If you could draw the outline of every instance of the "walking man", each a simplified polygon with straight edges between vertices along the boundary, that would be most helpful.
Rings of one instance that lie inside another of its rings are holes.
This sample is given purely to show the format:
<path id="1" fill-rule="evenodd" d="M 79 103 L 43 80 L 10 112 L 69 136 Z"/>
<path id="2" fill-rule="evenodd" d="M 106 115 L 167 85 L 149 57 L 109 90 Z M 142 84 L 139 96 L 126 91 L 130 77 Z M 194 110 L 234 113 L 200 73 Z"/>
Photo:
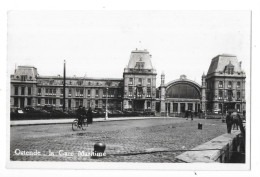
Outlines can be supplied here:
<path id="1" fill-rule="evenodd" d="M 87 112 L 87 122 L 90 124 L 92 124 L 93 120 L 93 115 L 91 107 L 90 106 Z"/>
<path id="2" fill-rule="evenodd" d="M 226 117 L 227 131 L 230 135 L 231 131 L 231 130 L 233 122 L 231 114 L 231 112 L 228 112 L 228 115 Z"/>

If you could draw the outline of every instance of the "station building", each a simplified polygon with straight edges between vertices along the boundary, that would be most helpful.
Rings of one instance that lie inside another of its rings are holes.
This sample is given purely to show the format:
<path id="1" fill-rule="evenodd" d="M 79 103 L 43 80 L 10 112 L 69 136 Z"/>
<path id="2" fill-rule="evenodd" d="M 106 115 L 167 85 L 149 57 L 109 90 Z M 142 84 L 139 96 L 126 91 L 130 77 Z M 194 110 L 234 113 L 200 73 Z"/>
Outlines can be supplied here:
<path id="1" fill-rule="evenodd" d="M 79 77 L 66 77 L 65 100 L 65 109 L 75 110 L 80 105 L 93 108 L 105 108 L 107 100 L 108 109 L 144 111 L 148 109 L 164 115 L 168 114 L 173 116 L 184 113 L 187 109 L 196 112 L 212 112 L 217 111 L 221 112 L 230 109 L 236 109 L 244 112 L 246 103 L 245 96 L 245 73 L 242 69 L 240 64 L 235 56 L 225 55 L 219 55 L 213 58 L 207 73 L 202 75 L 201 85 L 189 79 L 185 75 L 181 75 L 179 79 L 175 79 L 165 84 L 165 79 L 166 75 L 162 72 L 160 86 L 156 88 L 156 79 L 157 73 L 155 68 L 153 67 L 150 53 L 146 50 L 139 50 L 137 49 L 131 52 L 129 62 L 123 72 L 123 78 L 101 78 Z M 39 75 L 36 68 L 32 66 L 18 66 L 11 76 L 10 105 L 11 109 L 28 107 L 41 108 L 45 106 L 52 106 L 58 109 L 62 109 L 63 105 L 63 76 L 45 76 Z"/>

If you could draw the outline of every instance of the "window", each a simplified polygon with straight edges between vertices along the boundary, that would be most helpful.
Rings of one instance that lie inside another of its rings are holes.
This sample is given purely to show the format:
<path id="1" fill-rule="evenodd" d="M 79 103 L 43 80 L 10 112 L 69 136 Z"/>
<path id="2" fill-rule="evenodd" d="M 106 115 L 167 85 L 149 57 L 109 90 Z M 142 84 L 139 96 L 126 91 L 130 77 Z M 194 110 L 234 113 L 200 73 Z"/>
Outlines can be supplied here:
<path id="1" fill-rule="evenodd" d="M 129 87 L 128 90 L 129 88 L 128 93 L 129 91 L 129 96 L 133 96 L 133 87 Z"/>
<path id="2" fill-rule="evenodd" d="M 241 111 L 240 108 L 240 104 L 238 104 L 237 103 L 236 108 L 239 113 Z"/>
<path id="3" fill-rule="evenodd" d="M 147 101 L 147 109 L 151 109 L 151 102 L 149 101 Z"/>
<path id="4" fill-rule="evenodd" d="M 241 99 L 241 92 L 239 90 L 237 93 L 237 99 Z"/>
<path id="5" fill-rule="evenodd" d="M 142 78 L 139 78 L 138 80 L 138 84 L 142 85 Z"/>
<path id="6" fill-rule="evenodd" d="M 223 99 L 223 91 L 221 90 L 219 90 L 218 96 L 219 94 L 219 99 Z"/>
<path id="7" fill-rule="evenodd" d="M 217 87 L 222 88 L 223 88 L 223 81 L 219 81 L 219 86 Z"/>
<path id="8" fill-rule="evenodd" d="M 239 82 L 237 82 L 237 88 L 240 88 L 241 87 L 241 83 Z"/>
<path id="9" fill-rule="evenodd" d="M 115 92 L 114 94 L 115 91 L 112 89 L 111 89 L 109 90 L 108 91 L 108 97 L 114 97 Z"/>
<path id="10" fill-rule="evenodd" d="M 26 81 L 27 77 L 26 75 L 21 75 L 21 81 Z"/>
<path id="11" fill-rule="evenodd" d="M 32 102 L 32 98 L 27 98 L 27 105 L 29 105 L 30 106 Z"/>
<path id="12" fill-rule="evenodd" d="M 76 97 L 83 97 L 83 89 L 76 89 Z"/>
<path id="13" fill-rule="evenodd" d="M 56 88 L 51 89 L 53 88 L 46 88 L 45 91 L 45 95 L 56 95 Z"/>
<path id="14" fill-rule="evenodd" d="M 223 104 L 219 104 L 218 106 L 219 108 L 219 112 L 223 113 L 222 112 L 222 108 L 223 110 L 222 105 Z"/>
<path id="15" fill-rule="evenodd" d="M 173 112 L 178 112 L 178 103 L 173 103 Z"/>
<path id="16" fill-rule="evenodd" d="M 72 93 L 72 89 L 69 89 L 68 92 L 68 96 L 71 97 Z"/>
<path id="17" fill-rule="evenodd" d="M 228 88 L 232 88 L 232 82 L 230 80 L 228 83 Z"/>
<path id="18" fill-rule="evenodd" d="M 37 104 L 40 105 L 41 103 L 41 98 L 38 98 L 37 100 Z"/>
<path id="19" fill-rule="evenodd" d="M 38 90 L 37 93 L 38 96 L 41 95 L 41 88 L 36 89 Z"/>
<path id="20" fill-rule="evenodd" d="M 14 98 L 14 106 L 17 107 L 18 107 L 18 98 Z"/>
<path id="21" fill-rule="evenodd" d="M 128 101 L 128 108 L 132 109 L 133 105 L 132 106 L 133 102 L 132 101 Z"/>
<path id="22" fill-rule="evenodd" d="M 71 99 L 69 99 L 68 102 L 68 107 L 71 108 Z"/>
<path id="23" fill-rule="evenodd" d="M 76 107 L 83 106 L 83 99 L 77 99 L 75 100 L 76 106 Z"/>
<path id="24" fill-rule="evenodd" d="M 151 85 L 151 79 L 149 77 L 147 80 L 147 84 L 150 85 Z"/>
<path id="25" fill-rule="evenodd" d="M 45 90 L 45 95 L 49 95 L 49 89 L 47 87 Z"/>
<path id="26" fill-rule="evenodd" d="M 136 64 L 135 68 L 138 69 L 143 69 L 144 67 L 144 62 L 136 62 Z"/>
<path id="27" fill-rule="evenodd" d="M 95 94 L 97 98 L 99 95 L 99 90 L 96 90 L 96 94 Z"/>
<path id="28" fill-rule="evenodd" d="M 61 99 L 60 100 L 60 106 L 63 106 L 63 101 L 65 100 Z"/>
<path id="29" fill-rule="evenodd" d="M 80 96 L 83 97 L 83 91 L 85 90 L 81 89 L 80 90 Z"/>
<path id="30" fill-rule="evenodd" d="M 106 97 L 107 95 L 107 89 L 103 89 L 103 97 Z"/>
<path id="31" fill-rule="evenodd" d="M 54 105 L 54 107 L 56 103 L 56 99 L 49 98 L 45 98 L 45 105 Z"/>
<path id="32" fill-rule="evenodd" d="M 133 78 L 129 78 L 129 85 L 133 85 Z"/>
<path id="33" fill-rule="evenodd" d="M 21 95 L 24 95 L 25 93 L 25 87 L 21 87 Z"/>
<path id="34" fill-rule="evenodd" d="M 87 90 L 87 96 L 90 97 L 91 90 Z"/>
<path id="35" fill-rule="evenodd" d="M 49 89 L 49 95 L 52 95 L 52 89 Z"/>
<path id="36" fill-rule="evenodd" d="M 18 87 L 15 87 L 15 91 L 14 95 L 18 95 Z"/>
<path id="37" fill-rule="evenodd" d="M 60 96 L 63 96 L 63 91 L 64 91 L 61 87 L 60 89 Z"/>
<path id="38" fill-rule="evenodd" d="M 122 92 L 120 91 L 122 90 L 118 90 L 117 95 L 117 97 L 121 97 Z"/>
<path id="39" fill-rule="evenodd" d="M 83 83 L 83 81 L 82 80 L 78 80 L 77 83 L 78 85 L 82 85 Z"/>
<path id="40" fill-rule="evenodd" d="M 151 87 L 147 87 L 147 97 L 151 97 Z"/>
<path id="41" fill-rule="evenodd" d="M 142 96 L 143 92 L 142 87 L 138 87 L 137 90 L 137 98 L 142 98 Z"/>
<path id="42" fill-rule="evenodd" d="M 232 90 L 228 90 L 228 100 L 231 101 L 232 101 L 233 94 Z"/>
<path id="43" fill-rule="evenodd" d="M 228 67 L 228 74 L 234 74 L 234 68 L 232 67 Z"/>
<path id="44" fill-rule="evenodd" d="M 98 100 L 95 100 L 95 108 L 98 108 Z"/>

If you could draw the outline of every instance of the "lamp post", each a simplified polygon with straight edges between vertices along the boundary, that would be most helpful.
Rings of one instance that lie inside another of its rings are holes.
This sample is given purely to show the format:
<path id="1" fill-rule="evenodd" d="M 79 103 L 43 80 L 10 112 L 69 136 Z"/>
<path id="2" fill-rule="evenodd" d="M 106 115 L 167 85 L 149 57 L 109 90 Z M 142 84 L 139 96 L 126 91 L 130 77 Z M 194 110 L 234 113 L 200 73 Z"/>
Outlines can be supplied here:
<path id="1" fill-rule="evenodd" d="M 107 107 L 108 101 L 108 86 L 106 89 L 106 107 L 105 120 L 109 119 L 108 118 L 108 111 Z"/>

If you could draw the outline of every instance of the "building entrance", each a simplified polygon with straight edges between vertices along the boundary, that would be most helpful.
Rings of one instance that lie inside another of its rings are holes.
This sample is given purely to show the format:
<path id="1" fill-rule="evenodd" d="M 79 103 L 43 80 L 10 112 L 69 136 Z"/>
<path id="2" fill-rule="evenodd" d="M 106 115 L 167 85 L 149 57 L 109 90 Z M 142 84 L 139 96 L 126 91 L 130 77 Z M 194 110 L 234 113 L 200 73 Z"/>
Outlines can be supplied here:
<path id="1" fill-rule="evenodd" d="M 225 103 L 224 105 L 226 106 L 224 108 L 226 109 L 223 111 L 234 110 L 235 108 L 235 103 Z"/>
<path id="2" fill-rule="evenodd" d="M 135 100 L 134 103 L 134 110 L 137 111 L 143 111 L 144 109 L 144 100 Z"/>

